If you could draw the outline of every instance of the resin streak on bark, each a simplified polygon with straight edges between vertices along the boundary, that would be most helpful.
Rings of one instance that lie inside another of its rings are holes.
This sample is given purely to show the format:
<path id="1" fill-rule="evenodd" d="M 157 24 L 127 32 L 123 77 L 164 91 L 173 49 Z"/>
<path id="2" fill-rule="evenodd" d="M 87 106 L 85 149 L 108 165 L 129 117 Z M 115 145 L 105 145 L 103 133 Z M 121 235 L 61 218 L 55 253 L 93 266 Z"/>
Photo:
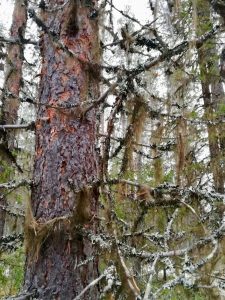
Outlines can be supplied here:
<path id="1" fill-rule="evenodd" d="M 98 168 L 95 150 L 96 122 L 95 110 L 90 111 L 85 117 L 81 118 L 79 105 L 84 101 L 97 99 L 99 95 L 98 82 L 90 72 L 87 64 L 81 64 L 80 59 L 93 63 L 98 62 L 98 33 L 97 22 L 88 18 L 93 5 L 93 1 L 70 1 L 63 8 L 52 13 L 44 12 L 42 18 L 52 34 L 70 50 L 76 54 L 77 59 L 68 55 L 51 36 L 44 34 L 41 38 L 41 49 L 43 61 L 42 67 L 40 89 L 40 107 L 37 115 L 36 132 L 36 155 L 34 169 L 34 185 L 32 193 L 32 209 L 36 221 L 43 223 L 57 217 L 69 215 L 74 216 L 74 223 L 86 227 L 90 230 L 96 230 L 95 218 L 98 194 L 96 188 L 89 188 L 97 179 Z M 90 242 L 78 234 L 70 222 L 66 223 L 58 222 L 54 229 L 46 237 L 35 260 L 32 251 L 28 252 L 25 279 L 25 289 L 30 290 L 36 289 L 39 299 L 72 299 L 84 289 L 97 275 L 97 263 L 96 259 L 80 267 L 77 267 L 81 262 L 91 257 L 94 251 Z M 93 288 L 85 294 L 83 299 L 98 299 L 97 288 Z M 62 5 L 64 1 L 57 0 L 46 2 L 49 8 Z M 66 107 L 65 109 L 49 107 L 49 105 L 60 107 Z M 69 105 L 75 105 L 77 107 L 68 109 Z M 46 102 L 48 107 L 43 106 Z"/>

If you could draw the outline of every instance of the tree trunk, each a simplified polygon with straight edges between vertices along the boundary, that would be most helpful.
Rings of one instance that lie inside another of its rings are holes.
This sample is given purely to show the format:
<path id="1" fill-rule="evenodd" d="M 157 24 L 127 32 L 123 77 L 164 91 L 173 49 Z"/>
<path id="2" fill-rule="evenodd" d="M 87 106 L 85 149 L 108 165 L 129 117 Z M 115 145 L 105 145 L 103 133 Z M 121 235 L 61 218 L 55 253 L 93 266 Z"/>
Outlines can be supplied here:
<path id="1" fill-rule="evenodd" d="M 62 5 L 62 0 L 46 1 L 47 11 L 54 10 L 50 13 L 44 10 L 40 16 L 47 28 L 41 39 L 42 66 L 40 88 L 40 107 L 37 114 L 36 129 L 36 152 L 34 168 L 34 184 L 32 189 L 31 206 L 27 214 L 25 227 L 27 254 L 25 280 L 25 291 L 35 292 L 38 299 L 74 299 L 97 275 L 97 261 L 92 243 L 82 234 L 82 230 L 94 232 L 98 229 L 96 221 L 98 192 L 95 184 L 98 178 L 98 162 L 95 149 L 96 129 L 96 115 L 94 109 L 90 110 L 87 114 L 82 115 L 82 102 L 97 99 L 99 95 L 99 90 L 97 73 L 90 69 L 91 64 L 98 63 L 99 46 L 97 21 L 90 17 L 94 9 L 95 1 L 69 1 L 67 5 Z M 82 299 L 98 299 L 98 289 L 95 285 L 85 293 Z"/>
<path id="2" fill-rule="evenodd" d="M 20 102 L 19 99 L 19 94 L 21 86 L 22 80 L 23 53 L 24 48 L 22 42 L 10 44 L 7 49 L 7 56 L 5 70 L 5 77 L 4 90 L 2 95 L 3 109 L 3 113 L 2 118 L 3 124 L 15 124 L 17 120 L 18 114 L 18 110 Z M 19 40 L 23 38 L 25 33 L 27 19 L 27 15 L 26 0 L 17 0 L 15 3 L 13 15 L 12 23 L 10 31 L 10 37 L 15 40 Z M 12 132 L 7 134 L 7 138 L 6 140 L 9 148 L 13 148 L 14 142 L 14 136 Z"/>
<path id="3" fill-rule="evenodd" d="M 219 80 L 219 67 L 215 69 L 215 65 L 218 64 L 217 53 L 215 46 L 211 43 L 206 43 L 205 45 L 198 49 L 198 58 L 200 69 L 202 92 L 204 104 L 205 117 L 207 122 L 208 139 L 210 156 L 210 161 L 213 178 L 215 189 L 217 192 L 224 193 L 224 173 L 222 159 L 223 161 L 223 156 L 222 149 L 220 146 L 220 132 L 218 124 L 213 124 L 213 122 L 216 122 L 219 115 L 219 110 L 222 99 L 224 95 L 223 89 L 220 81 Z M 197 35 L 201 35 L 205 33 L 206 30 L 202 24 L 209 23 L 210 21 L 210 6 L 208 1 L 198 2 L 197 9 Z"/>
<path id="4" fill-rule="evenodd" d="M 7 55 L 5 67 L 5 76 L 3 89 L 1 97 L 2 107 L 1 124 L 16 124 L 18 117 L 18 110 L 20 102 L 19 99 L 19 94 L 22 82 L 23 51 L 23 43 L 11 43 L 7 48 Z M 11 152 L 14 146 L 15 140 L 15 132 L 9 132 L 1 131 L 0 134 L 1 141 L 0 150 L 0 183 L 6 182 L 12 179 L 13 172 L 14 158 Z M 10 37 L 13 39 L 18 40 L 24 37 L 27 19 L 27 4 L 26 0 L 17 0 L 15 2 L 11 28 L 10 31 Z M 1 197 L 0 204 L 0 237 L 3 235 L 6 215 L 5 208 L 7 201 L 6 197 Z M 0 192 L 4 194 L 4 190 Z"/>

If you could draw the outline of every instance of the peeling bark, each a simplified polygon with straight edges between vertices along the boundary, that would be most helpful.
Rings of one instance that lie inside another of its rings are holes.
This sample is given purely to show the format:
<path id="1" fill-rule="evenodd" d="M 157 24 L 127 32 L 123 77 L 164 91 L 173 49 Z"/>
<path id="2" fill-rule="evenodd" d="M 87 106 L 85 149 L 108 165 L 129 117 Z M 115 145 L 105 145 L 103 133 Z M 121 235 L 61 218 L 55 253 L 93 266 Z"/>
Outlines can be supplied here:
<path id="1" fill-rule="evenodd" d="M 99 50 L 98 31 L 97 21 L 88 18 L 95 1 L 71 1 L 61 9 L 51 12 L 43 11 L 41 17 L 51 35 L 45 32 L 41 38 L 42 65 L 39 100 L 41 104 L 37 113 L 36 130 L 36 154 L 34 168 L 34 183 L 31 202 L 33 217 L 37 227 L 53 220 L 58 220 L 42 240 L 35 260 L 35 250 L 28 238 L 28 248 L 24 289 L 30 291 L 35 290 L 38 295 L 38 299 L 72 299 L 82 291 L 97 275 L 97 259 L 88 259 L 95 255 L 92 243 L 77 232 L 77 225 L 96 232 L 97 226 L 96 222 L 98 191 L 94 186 L 98 178 L 98 162 L 95 149 L 96 129 L 95 107 L 82 117 L 82 101 L 98 99 L 99 94 L 98 79 L 90 71 L 87 64 L 80 61 L 97 63 Z M 83 299 L 98 299 L 98 290 L 95 286 L 84 294 Z M 69 56 L 53 39 L 53 35 L 72 52 L 76 54 L 77 58 Z M 61 0 L 45 1 L 49 10 L 62 4 Z M 68 216 L 66 223 L 58 219 Z M 87 264 L 77 267 L 81 262 L 87 260 Z M 65 107 L 59 110 L 54 107 Z M 31 231 L 31 224 L 27 224 Z"/>

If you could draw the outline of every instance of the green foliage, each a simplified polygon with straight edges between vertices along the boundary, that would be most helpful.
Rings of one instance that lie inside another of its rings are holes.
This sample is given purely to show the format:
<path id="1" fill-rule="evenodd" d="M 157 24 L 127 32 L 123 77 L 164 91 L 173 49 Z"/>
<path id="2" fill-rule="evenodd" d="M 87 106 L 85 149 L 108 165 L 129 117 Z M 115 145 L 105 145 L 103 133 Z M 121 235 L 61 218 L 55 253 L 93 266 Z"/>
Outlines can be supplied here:
<path id="1" fill-rule="evenodd" d="M 15 198 L 17 203 L 19 204 L 23 204 L 24 200 L 24 196 L 18 193 L 16 193 Z"/>
<path id="2" fill-rule="evenodd" d="M 208 20 L 208 17 L 204 17 L 206 18 L 201 18 L 200 21 L 198 28 L 197 33 L 199 36 L 204 34 L 206 32 L 211 30 L 212 28 L 212 22 Z"/>
<path id="3" fill-rule="evenodd" d="M 192 15 L 190 13 L 190 8 L 192 4 L 192 1 L 190 0 L 186 1 L 182 1 L 181 4 L 181 8 L 179 12 L 179 15 L 180 19 L 179 17 L 180 22 L 184 23 L 182 24 L 186 23 L 186 24 L 191 22 L 192 20 Z M 182 29 L 184 29 L 183 27 Z"/>
<path id="4" fill-rule="evenodd" d="M 149 166 L 149 164 L 145 164 L 147 165 L 143 165 L 141 169 L 138 173 L 137 175 L 138 179 L 138 182 L 141 184 L 151 183 L 149 184 L 151 185 L 154 175 L 154 169 Z"/>
<path id="5" fill-rule="evenodd" d="M 163 181 L 169 183 L 173 183 L 174 179 L 174 170 L 169 170 L 164 176 Z"/>
<path id="6" fill-rule="evenodd" d="M 222 103 L 219 105 L 218 112 L 217 111 L 218 115 L 224 115 L 225 113 L 225 104 L 223 103 Z"/>
<path id="7" fill-rule="evenodd" d="M 125 219 L 127 215 L 126 210 L 124 210 L 125 205 L 124 202 L 117 202 L 115 206 L 115 211 L 118 218 Z"/>
<path id="8" fill-rule="evenodd" d="M 198 290 L 193 289 L 189 289 L 182 286 L 178 286 L 172 289 L 167 289 L 163 291 L 161 296 L 157 299 L 164 300 L 186 300 L 184 299 L 200 300 L 207 299 L 206 297 L 203 293 Z"/>
<path id="9" fill-rule="evenodd" d="M 22 281 L 23 281 L 24 265 L 24 250 L 23 248 L 19 248 L 18 250 L 12 253 L 8 254 L 5 253 L 0 256 L 0 297 L 4 297 L 13 295 L 17 293 L 21 287 Z"/>
<path id="10" fill-rule="evenodd" d="M 1 161 L 0 164 L 0 182 L 7 182 L 9 180 L 10 176 L 11 175 L 13 171 L 13 167 L 9 165 L 6 161 Z"/>
<path id="11" fill-rule="evenodd" d="M 202 172 L 205 167 L 203 163 L 201 162 L 193 162 L 195 163 L 188 164 L 185 169 L 185 170 L 187 173 L 195 171 Z"/>
<path id="12" fill-rule="evenodd" d="M 190 118 L 195 119 L 198 117 L 198 113 L 195 111 L 191 111 L 189 115 L 190 115 Z"/>

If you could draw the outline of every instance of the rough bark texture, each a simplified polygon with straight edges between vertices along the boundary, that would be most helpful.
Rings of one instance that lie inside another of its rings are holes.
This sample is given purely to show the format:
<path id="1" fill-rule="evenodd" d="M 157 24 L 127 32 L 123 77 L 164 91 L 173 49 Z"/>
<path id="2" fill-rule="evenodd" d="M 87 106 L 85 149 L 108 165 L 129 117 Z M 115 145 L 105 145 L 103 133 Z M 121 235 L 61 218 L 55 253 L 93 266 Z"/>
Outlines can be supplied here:
<path id="1" fill-rule="evenodd" d="M 98 62 L 99 45 L 97 21 L 90 18 L 91 13 L 95 5 L 94 1 L 69 1 L 67 5 L 50 13 L 44 10 L 41 17 L 51 34 L 44 32 L 41 38 L 41 51 L 43 59 L 40 88 L 40 100 L 41 105 L 37 115 L 36 130 L 36 155 L 34 169 L 34 183 L 31 202 L 32 210 L 38 230 L 38 226 L 47 222 L 56 221 L 52 227 L 48 229 L 41 241 L 39 247 L 32 247 L 32 241 L 27 235 L 27 256 L 25 280 L 25 290 L 30 291 L 36 290 L 37 299 L 72 299 L 82 291 L 97 275 L 97 258 L 92 259 L 94 252 L 92 243 L 77 232 L 77 225 L 86 229 L 95 231 L 97 227 L 95 216 L 97 211 L 97 190 L 93 187 L 98 177 L 98 164 L 95 148 L 96 126 L 96 115 L 93 109 L 83 117 L 81 105 L 84 101 L 97 99 L 99 92 L 97 75 L 92 73 L 87 62 L 94 63 Z M 98 290 L 96 286 L 85 293 L 82 299 L 98 299 Z M 46 1 L 48 10 L 63 4 L 62 0 Z M 27 223 L 27 232 L 32 231 L 32 224 Z M 69 55 L 65 48 L 74 53 L 74 56 Z M 34 244 L 38 244 L 37 239 L 34 232 Z M 65 216 L 66 221 L 56 219 Z M 90 261 L 81 265 L 86 259 Z M 61 43 L 66 47 L 60 47 Z M 42 104 L 48 104 L 47 108 Z"/>
<path id="2" fill-rule="evenodd" d="M 2 106 L 1 124 L 14 124 L 17 122 L 19 103 L 19 96 L 22 80 L 23 52 L 23 43 L 18 44 L 10 44 L 7 49 L 7 57 L 5 67 L 5 80 L 1 97 Z M 14 132 L 7 132 L 1 131 L 0 134 L 1 143 L 0 148 L 0 182 L 6 182 L 10 180 L 12 176 L 12 168 L 14 161 L 9 149 L 12 149 L 14 145 Z M 10 33 L 10 38 L 17 40 L 24 37 L 27 19 L 27 15 L 26 0 L 17 0 L 15 2 Z M 1 196 L 0 203 L 0 237 L 3 235 L 6 215 L 4 208 L 6 204 L 6 198 Z M 0 192 L 4 194 L 4 190 Z"/>
<path id="3" fill-rule="evenodd" d="M 24 48 L 22 42 L 20 43 L 10 44 L 7 49 L 7 56 L 5 70 L 5 77 L 4 90 L 2 94 L 3 109 L 2 120 L 3 124 L 15 124 L 17 120 L 18 114 L 18 110 L 20 102 L 19 99 L 19 94 L 22 82 L 22 74 L 23 56 L 23 52 Z M 12 25 L 10 31 L 10 36 L 12 39 L 19 40 L 23 38 L 25 33 L 27 19 L 27 15 L 26 0 L 16 0 L 15 3 L 12 21 Z M 9 148 L 13 148 L 14 142 L 14 134 L 8 133 L 6 138 Z"/>

